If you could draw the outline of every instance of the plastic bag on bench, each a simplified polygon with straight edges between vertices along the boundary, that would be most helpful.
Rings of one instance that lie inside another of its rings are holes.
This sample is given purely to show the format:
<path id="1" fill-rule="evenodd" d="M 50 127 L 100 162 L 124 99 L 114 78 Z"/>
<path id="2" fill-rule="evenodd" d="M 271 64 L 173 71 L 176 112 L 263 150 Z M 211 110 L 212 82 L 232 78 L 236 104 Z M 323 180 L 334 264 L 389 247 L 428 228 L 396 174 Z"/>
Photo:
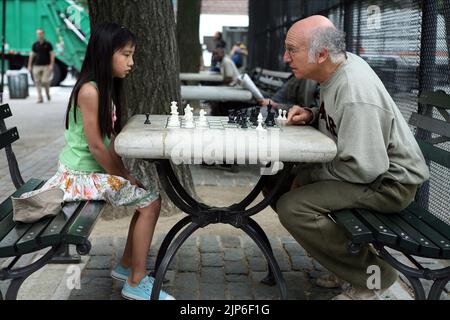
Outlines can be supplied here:
<path id="1" fill-rule="evenodd" d="M 13 206 L 13 220 L 16 222 L 33 223 L 45 217 L 57 215 L 62 208 L 63 204 L 64 191 L 58 188 L 53 188 L 42 191 L 28 197 L 20 198 L 11 197 Z"/>

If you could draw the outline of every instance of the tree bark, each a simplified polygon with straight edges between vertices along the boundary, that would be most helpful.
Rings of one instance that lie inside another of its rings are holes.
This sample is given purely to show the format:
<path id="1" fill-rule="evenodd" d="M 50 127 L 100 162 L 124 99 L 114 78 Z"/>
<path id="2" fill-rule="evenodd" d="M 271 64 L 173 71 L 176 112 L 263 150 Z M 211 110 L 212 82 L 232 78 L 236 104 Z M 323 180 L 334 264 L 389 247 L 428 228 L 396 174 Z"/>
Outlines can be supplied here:
<path id="1" fill-rule="evenodd" d="M 150 1 L 146 0 L 131 0 L 127 1 L 113 0 L 88 0 L 91 30 L 98 24 L 104 22 L 116 22 L 128 28 L 136 35 L 137 45 L 134 57 L 135 69 L 131 75 L 125 80 L 124 95 L 125 100 L 123 105 L 122 116 L 124 124 L 132 115 L 145 113 L 158 114 L 169 114 L 171 101 L 181 101 L 180 93 L 178 47 L 176 41 L 174 12 L 171 0 Z M 132 174 L 138 178 L 145 186 L 152 185 L 159 189 L 162 200 L 161 215 L 167 216 L 180 212 L 168 198 L 160 184 L 154 163 L 137 159 L 124 159 L 125 164 Z M 196 196 L 191 174 L 188 165 L 174 166 L 175 173 L 191 195 Z"/>
<path id="2" fill-rule="evenodd" d="M 199 40 L 199 28 L 201 5 L 201 0 L 178 0 L 177 17 L 177 26 L 176 30 L 177 34 L 177 40 L 180 56 L 180 72 L 199 72 L 202 52 Z"/>

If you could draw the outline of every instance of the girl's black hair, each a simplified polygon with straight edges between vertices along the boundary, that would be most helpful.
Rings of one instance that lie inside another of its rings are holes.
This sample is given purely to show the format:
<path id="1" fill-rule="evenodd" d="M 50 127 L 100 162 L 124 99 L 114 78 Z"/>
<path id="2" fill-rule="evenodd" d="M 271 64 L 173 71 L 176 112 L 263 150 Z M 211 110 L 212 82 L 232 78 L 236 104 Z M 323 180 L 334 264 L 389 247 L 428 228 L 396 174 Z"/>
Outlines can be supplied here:
<path id="1" fill-rule="evenodd" d="M 117 78 L 113 78 L 112 71 L 112 58 L 114 53 L 128 44 L 136 45 L 136 39 L 132 32 L 126 28 L 116 23 L 102 23 L 96 27 L 91 36 L 87 48 L 85 58 L 80 71 L 79 77 L 72 91 L 67 108 L 65 126 L 67 130 L 69 126 L 69 113 L 73 105 L 74 118 L 76 123 L 76 109 L 78 94 L 83 84 L 92 81 L 96 82 L 99 93 L 99 101 L 98 116 L 100 129 L 102 137 L 106 136 L 110 138 L 113 133 L 120 132 L 121 128 L 121 116 L 122 112 L 121 108 L 123 79 Z M 116 113 L 117 119 L 115 123 L 114 130 L 112 124 L 112 107 L 113 103 L 116 107 Z"/>

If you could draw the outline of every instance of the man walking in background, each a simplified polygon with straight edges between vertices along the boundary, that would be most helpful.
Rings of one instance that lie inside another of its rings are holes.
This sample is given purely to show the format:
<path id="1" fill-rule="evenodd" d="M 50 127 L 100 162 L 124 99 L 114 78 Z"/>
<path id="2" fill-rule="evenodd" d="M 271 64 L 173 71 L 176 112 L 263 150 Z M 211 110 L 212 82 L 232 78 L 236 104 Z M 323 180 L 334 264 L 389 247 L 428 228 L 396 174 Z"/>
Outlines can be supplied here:
<path id="1" fill-rule="evenodd" d="M 52 44 L 45 39 L 45 34 L 43 29 L 37 29 L 36 33 L 38 41 L 33 44 L 28 63 L 28 70 L 32 73 L 33 77 L 36 87 L 38 98 L 38 103 L 42 103 L 43 99 L 41 89 L 42 86 L 44 86 L 46 94 L 48 101 L 51 99 L 49 90 L 50 84 L 55 58 L 53 50 Z"/>

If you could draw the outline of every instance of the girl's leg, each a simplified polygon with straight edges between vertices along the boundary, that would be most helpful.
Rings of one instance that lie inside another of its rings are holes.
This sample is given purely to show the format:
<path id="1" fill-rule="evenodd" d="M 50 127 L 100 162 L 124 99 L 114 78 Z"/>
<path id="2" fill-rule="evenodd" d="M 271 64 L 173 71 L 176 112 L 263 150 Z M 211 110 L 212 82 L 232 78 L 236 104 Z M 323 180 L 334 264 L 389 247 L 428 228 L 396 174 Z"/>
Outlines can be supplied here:
<path id="1" fill-rule="evenodd" d="M 147 258 L 157 220 L 159 216 L 161 202 L 159 198 L 153 202 L 148 206 L 144 208 L 138 209 L 139 213 L 133 230 L 131 250 L 132 255 L 131 258 L 131 267 L 132 271 L 128 281 L 133 286 L 137 286 L 139 283 L 147 274 L 146 267 Z"/>
<path id="2" fill-rule="evenodd" d="M 135 225 L 138 217 L 140 213 L 136 210 L 134 214 L 130 223 L 127 239 L 124 251 L 122 257 L 120 261 L 120 265 L 125 268 L 127 268 L 131 267 L 132 247 L 132 241 L 134 230 Z"/>

